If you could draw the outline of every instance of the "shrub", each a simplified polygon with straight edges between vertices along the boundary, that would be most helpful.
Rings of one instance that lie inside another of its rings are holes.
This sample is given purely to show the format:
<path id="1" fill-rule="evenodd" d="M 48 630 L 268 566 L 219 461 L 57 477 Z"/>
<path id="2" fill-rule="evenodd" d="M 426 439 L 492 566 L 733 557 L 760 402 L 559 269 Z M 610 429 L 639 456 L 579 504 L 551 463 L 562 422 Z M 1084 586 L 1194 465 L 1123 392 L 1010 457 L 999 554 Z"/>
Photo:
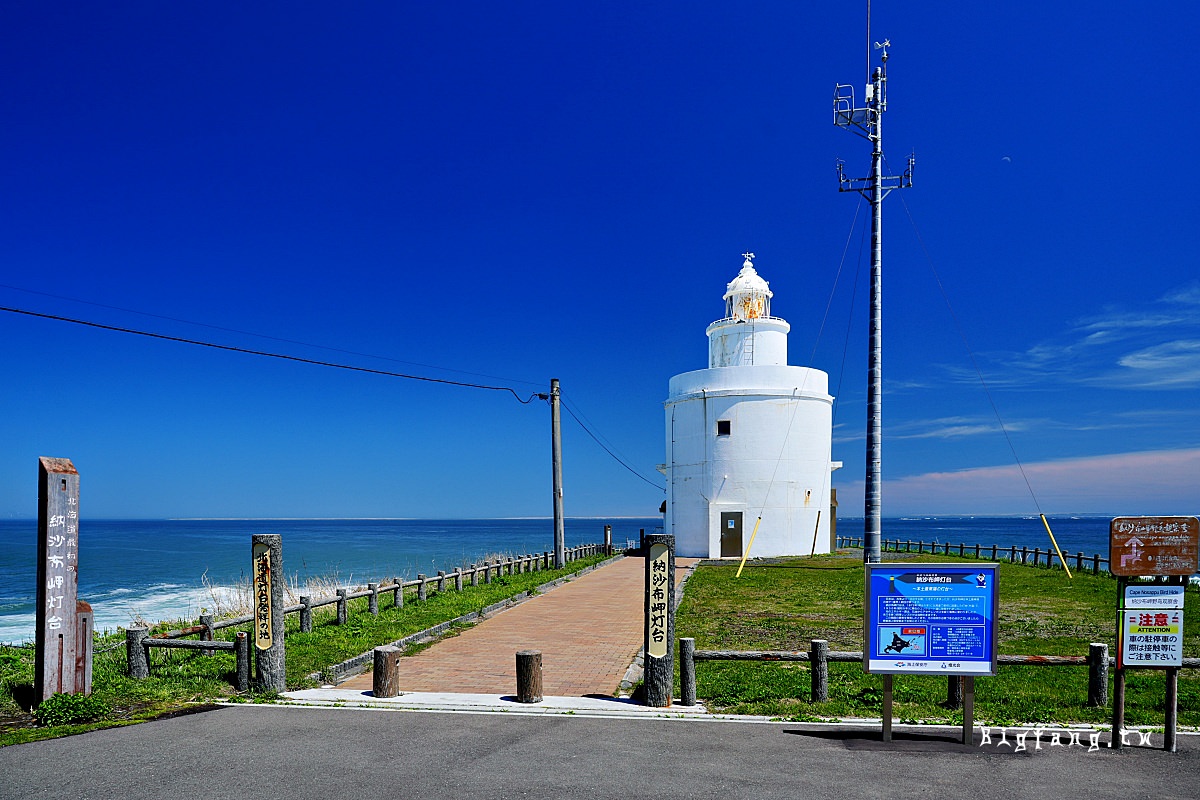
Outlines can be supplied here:
<path id="1" fill-rule="evenodd" d="M 92 722 L 105 716 L 110 712 L 110 707 L 102 700 L 88 694 L 54 694 L 44 701 L 32 713 L 40 725 L 62 725 Z"/>

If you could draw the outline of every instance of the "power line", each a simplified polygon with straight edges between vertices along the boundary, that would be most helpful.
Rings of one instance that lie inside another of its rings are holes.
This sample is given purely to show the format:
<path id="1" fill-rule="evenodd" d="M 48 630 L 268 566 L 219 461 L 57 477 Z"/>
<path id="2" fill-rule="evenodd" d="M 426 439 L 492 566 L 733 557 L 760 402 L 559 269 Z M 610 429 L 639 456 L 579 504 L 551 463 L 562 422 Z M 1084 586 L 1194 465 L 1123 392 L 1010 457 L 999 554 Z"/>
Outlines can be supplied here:
<path id="1" fill-rule="evenodd" d="M 280 337 L 200 322 L 102 303 L 5 284 L 0 284 L 0 288 L 113 310 L 173 322 L 264 339 L 289 344 L 293 344 L 350 355 L 387 361 L 421 367 L 515 383 L 542 385 L 534 382 L 508 378 L 398 359 L 391 357 L 366 353 Z"/>
<path id="2" fill-rule="evenodd" d="M 527 404 L 537 397 L 537 392 L 524 399 L 511 387 L 486 385 L 368 368 L 277 353 L 250 349 L 123 327 L 107 325 L 90 321 L 8 307 L 0 306 L 0 311 L 44 319 L 65 322 L 98 329 L 141 336 L 154 339 L 211 348 L 219 350 L 278 359 L 288 361 L 370 374 L 434 383 L 487 390 L 510 392 L 521 404 Z"/>
<path id="3" fill-rule="evenodd" d="M 604 444 L 565 403 L 561 406 L 566 409 L 568 413 L 593 440 L 609 455 L 627 470 L 644 482 L 663 492 L 666 491 L 665 487 L 658 484 L 645 477 L 617 455 Z"/>

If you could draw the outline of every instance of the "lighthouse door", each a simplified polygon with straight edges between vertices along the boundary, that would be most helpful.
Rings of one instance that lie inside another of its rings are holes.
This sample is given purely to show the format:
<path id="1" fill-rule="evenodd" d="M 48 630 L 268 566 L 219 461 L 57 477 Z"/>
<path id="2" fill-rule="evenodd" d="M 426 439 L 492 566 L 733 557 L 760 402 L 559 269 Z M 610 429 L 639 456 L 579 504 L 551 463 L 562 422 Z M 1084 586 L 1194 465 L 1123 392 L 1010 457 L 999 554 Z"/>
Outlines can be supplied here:
<path id="1" fill-rule="evenodd" d="M 721 530 L 720 540 L 721 544 L 721 557 L 740 557 L 742 553 L 742 534 L 743 512 L 722 512 L 720 520 Z"/>

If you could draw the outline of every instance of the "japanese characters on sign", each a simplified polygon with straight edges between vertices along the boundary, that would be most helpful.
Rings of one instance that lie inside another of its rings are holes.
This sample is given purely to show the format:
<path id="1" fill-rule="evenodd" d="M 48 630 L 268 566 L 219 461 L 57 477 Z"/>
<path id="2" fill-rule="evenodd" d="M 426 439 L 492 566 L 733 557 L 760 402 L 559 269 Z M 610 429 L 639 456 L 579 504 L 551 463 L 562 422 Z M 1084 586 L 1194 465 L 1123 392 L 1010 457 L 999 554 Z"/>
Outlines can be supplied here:
<path id="1" fill-rule="evenodd" d="M 272 599 L 270 546 L 264 543 L 256 542 L 252 545 L 254 609 L 255 644 L 258 649 L 266 650 L 271 647 L 273 640 L 271 607 Z"/>
<path id="2" fill-rule="evenodd" d="M 39 458 L 39 482 L 36 651 L 35 656 L 35 693 L 39 702 L 57 692 L 76 693 L 77 610 L 79 514 L 79 474 L 68 458 Z"/>
<path id="3" fill-rule="evenodd" d="M 912 674 L 939 673 L 954 675 L 994 675 L 996 670 L 997 582 L 997 564 L 930 564 L 913 562 L 866 564 L 864 670 L 870 673 Z"/>
<path id="4" fill-rule="evenodd" d="M 660 658 L 666 656 L 668 651 L 668 613 L 669 591 L 668 583 L 669 569 L 669 548 L 664 544 L 655 544 L 650 547 L 650 602 L 648 611 L 649 617 L 649 655 Z"/>
<path id="5" fill-rule="evenodd" d="M 1110 522 L 1110 572 L 1116 576 L 1146 576 L 1191 575 L 1197 571 L 1200 551 L 1200 521 L 1195 517 L 1117 517 Z"/>
<path id="6" fill-rule="evenodd" d="M 1183 608 L 1161 610 L 1121 609 L 1120 616 L 1121 635 L 1118 656 L 1118 668 L 1137 667 L 1182 667 Z"/>

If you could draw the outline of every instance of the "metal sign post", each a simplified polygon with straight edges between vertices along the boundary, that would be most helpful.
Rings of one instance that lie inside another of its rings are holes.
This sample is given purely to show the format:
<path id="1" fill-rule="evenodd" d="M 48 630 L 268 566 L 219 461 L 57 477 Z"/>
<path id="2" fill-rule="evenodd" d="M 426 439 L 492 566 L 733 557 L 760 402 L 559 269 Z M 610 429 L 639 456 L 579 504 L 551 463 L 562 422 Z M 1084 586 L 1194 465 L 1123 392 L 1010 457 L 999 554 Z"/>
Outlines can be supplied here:
<path id="1" fill-rule="evenodd" d="M 1200 521 L 1195 517 L 1117 517 L 1110 522 L 1110 571 L 1118 577 L 1117 666 L 1115 675 L 1111 745 L 1115 750 L 1123 747 L 1125 686 L 1125 668 L 1165 669 L 1166 691 L 1164 730 L 1164 750 L 1176 752 L 1178 689 L 1178 670 L 1182 666 L 1184 601 L 1186 581 L 1196 571 L 1200 557 Z M 1145 584 L 1129 581 L 1138 578 L 1166 578 L 1167 583 Z"/>
<path id="2" fill-rule="evenodd" d="M 866 584 L 864 596 L 864 672 L 884 675 L 883 741 L 891 741 L 892 677 L 897 674 L 940 674 L 965 677 L 962 742 L 969 745 L 973 733 L 974 675 L 996 675 L 997 661 L 996 649 L 998 616 L 998 563 L 963 564 L 905 562 L 866 564 Z"/>

